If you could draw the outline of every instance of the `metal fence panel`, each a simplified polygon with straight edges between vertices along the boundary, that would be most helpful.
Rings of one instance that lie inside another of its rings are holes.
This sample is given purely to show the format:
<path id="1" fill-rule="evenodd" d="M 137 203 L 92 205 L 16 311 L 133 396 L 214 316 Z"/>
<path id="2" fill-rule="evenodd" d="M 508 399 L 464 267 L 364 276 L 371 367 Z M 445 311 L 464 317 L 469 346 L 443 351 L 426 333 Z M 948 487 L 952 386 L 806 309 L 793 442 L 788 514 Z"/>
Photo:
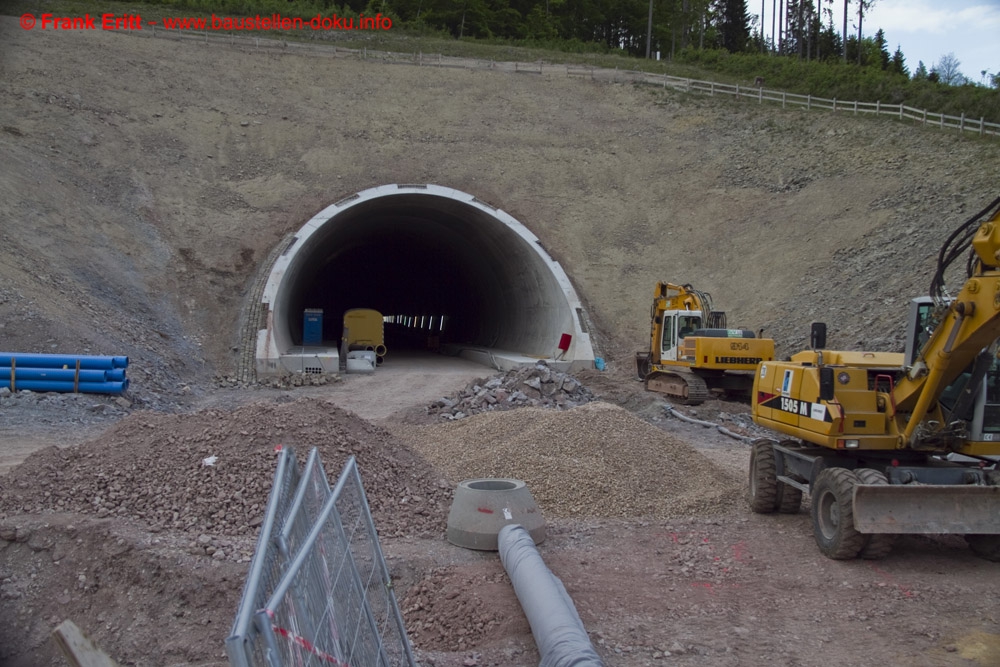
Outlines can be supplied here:
<path id="1" fill-rule="evenodd" d="M 278 538 L 278 546 L 287 562 L 290 562 L 308 536 L 309 532 L 319 516 L 331 492 L 330 486 L 317 449 L 313 448 L 304 468 L 294 497 L 288 510 L 288 514 Z M 261 603 L 266 602 L 266 597 Z"/>
<path id="2" fill-rule="evenodd" d="M 256 614 L 255 621 L 266 646 L 265 657 L 269 666 L 349 665 L 371 667 L 411 667 L 415 664 L 356 464 L 353 456 L 348 462 L 294 560 L 263 609 Z"/>
<path id="3" fill-rule="evenodd" d="M 283 447 L 279 453 L 276 471 L 257 545 L 232 630 L 225 642 L 230 664 L 236 667 L 248 667 L 255 664 L 263 664 L 263 655 L 257 632 L 253 622 L 253 615 L 269 598 L 280 578 L 282 559 L 275 539 L 282 529 L 291 500 L 299 481 L 299 472 L 293 448 Z"/>

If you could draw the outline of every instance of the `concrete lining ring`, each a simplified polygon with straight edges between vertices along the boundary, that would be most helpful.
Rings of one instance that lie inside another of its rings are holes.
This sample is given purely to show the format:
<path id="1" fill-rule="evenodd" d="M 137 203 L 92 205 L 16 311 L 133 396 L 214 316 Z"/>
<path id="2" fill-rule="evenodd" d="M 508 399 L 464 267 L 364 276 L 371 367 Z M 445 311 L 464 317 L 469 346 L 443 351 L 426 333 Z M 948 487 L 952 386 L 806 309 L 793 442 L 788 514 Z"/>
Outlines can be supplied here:
<path id="1" fill-rule="evenodd" d="M 387 322 L 404 322 L 422 335 L 434 327 L 435 349 L 504 370 L 543 361 L 564 372 L 594 367 L 594 353 L 581 302 L 562 267 L 547 253 L 536 236 L 514 217 L 464 192 L 437 185 L 390 185 L 369 188 L 328 206 L 302 226 L 274 262 L 261 297 L 264 325 L 257 331 L 255 366 L 258 375 L 337 372 L 339 368 L 339 320 L 348 308 L 372 308 L 387 316 Z M 306 308 L 327 310 L 322 345 L 305 345 L 301 314 Z M 390 354 L 403 338 L 385 344 Z"/>

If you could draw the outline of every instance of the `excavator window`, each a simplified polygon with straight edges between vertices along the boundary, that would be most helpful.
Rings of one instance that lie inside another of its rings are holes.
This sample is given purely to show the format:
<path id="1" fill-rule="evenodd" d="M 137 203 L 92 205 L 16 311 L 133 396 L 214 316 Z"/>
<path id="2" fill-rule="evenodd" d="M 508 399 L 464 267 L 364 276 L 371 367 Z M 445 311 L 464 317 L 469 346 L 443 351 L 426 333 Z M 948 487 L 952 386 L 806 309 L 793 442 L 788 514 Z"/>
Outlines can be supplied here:
<path id="1" fill-rule="evenodd" d="M 674 317 L 664 317 L 662 332 L 661 350 L 666 351 L 673 349 L 673 326 L 675 321 Z"/>
<path id="2" fill-rule="evenodd" d="M 991 366 L 986 375 L 986 389 L 985 406 L 983 422 L 983 431 L 987 433 L 995 433 L 1000 432 L 1000 365 L 996 356 L 994 356 Z"/>
<path id="3" fill-rule="evenodd" d="M 678 339 L 682 339 L 696 330 L 701 326 L 701 321 L 699 317 L 684 316 L 679 317 Z"/>

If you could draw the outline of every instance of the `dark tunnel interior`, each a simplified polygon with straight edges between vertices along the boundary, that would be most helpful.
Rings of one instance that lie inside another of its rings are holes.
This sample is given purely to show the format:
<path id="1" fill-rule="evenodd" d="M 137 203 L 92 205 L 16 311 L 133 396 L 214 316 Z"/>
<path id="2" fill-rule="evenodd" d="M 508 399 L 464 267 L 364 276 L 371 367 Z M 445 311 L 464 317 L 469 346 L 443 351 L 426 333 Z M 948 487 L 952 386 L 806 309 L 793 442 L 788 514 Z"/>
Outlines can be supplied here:
<path id="1" fill-rule="evenodd" d="M 488 300 L 485 295 L 473 293 L 468 287 L 477 283 L 468 266 L 446 243 L 414 228 L 389 230 L 383 224 L 366 224 L 366 233 L 339 245 L 317 265 L 309 283 L 304 283 L 295 312 L 301 312 L 305 308 L 323 308 L 323 338 L 333 347 L 342 335 L 343 313 L 352 308 L 370 308 L 395 319 L 412 318 L 403 323 L 385 325 L 386 346 L 392 349 L 423 348 L 429 335 L 437 335 L 441 342 L 461 342 L 473 340 L 476 335 L 475 323 L 483 318 L 482 307 Z M 292 330 L 296 342 L 301 345 L 303 330 L 302 318 L 296 318 Z"/>
<path id="2" fill-rule="evenodd" d="M 435 345 L 449 343 L 493 344 L 504 327 L 500 313 L 512 296 L 500 277 L 522 260 L 492 237 L 501 233 L 495 220 L 469 220 L 470 210 L 449 210 L 449 203 L 427 197 L 417 198 L 399 197 L 353 207 L 317 233 L 305 263 L 297 273 L 296 288 L 290 295 L 287 325 L 295 345 L 303 344 L 303 309 L 323 309 L 323 345 L 336 348 L 341 338 L 344 312 L 354 308 L 370 308 L 402 323 L 385 323 L 385 345 L 390 349 L 427 348 L 432 337 Z"/>

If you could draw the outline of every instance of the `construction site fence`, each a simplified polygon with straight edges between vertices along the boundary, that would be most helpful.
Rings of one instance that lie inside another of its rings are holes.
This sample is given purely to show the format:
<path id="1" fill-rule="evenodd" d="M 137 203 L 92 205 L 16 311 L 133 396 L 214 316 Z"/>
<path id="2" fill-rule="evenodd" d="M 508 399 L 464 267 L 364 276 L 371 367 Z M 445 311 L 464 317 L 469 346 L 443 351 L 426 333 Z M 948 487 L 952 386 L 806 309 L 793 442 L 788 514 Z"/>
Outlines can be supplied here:
<path id="1" fill-rule="evenodd" d="M 266 517 L 231 636 L 225 642 L 232 667 L 332 665 L 386 667 L 413 667 L 415 663 L 354 457 L 350 457 L 332 490 L 315 447 L 301 472 L 294 475 L 282 470 L 280 461 Z M 294 454 L 285 465 L 294 468 Z M 272 518 L 271 505 L 280 508 Z"/>
<path id="2" fill-rule="evenodd" d="M 901 121 L 908 120 L 920 125 L 971 133 L 981 136 L 1000 136 L 1000 124 L 962 115 L 954 116 L 897 104 L 831 99 L 767 89 L 756 85 L 752 86 L 705 81 L 635 70 L 602 68 L 590 65 L 516 62 L 448 56 L 418 52 L 405 53 L 341 47 L 324 41 L 292 41 L 248 35 L 228 34 L 210 31 L 187 31 L 158 29 L 154 27 L 114 33 L 180 40 L 194 40 L 211 43 L 331 57 L 353 58 L 386 63 L 544 75 L 580 77 L 602 82 L 643 84 L 693 93 L 724 96 L 762 103 L 780 104 L 782 108 L 793 107 L 858 115 L 884 116 Z"/>

